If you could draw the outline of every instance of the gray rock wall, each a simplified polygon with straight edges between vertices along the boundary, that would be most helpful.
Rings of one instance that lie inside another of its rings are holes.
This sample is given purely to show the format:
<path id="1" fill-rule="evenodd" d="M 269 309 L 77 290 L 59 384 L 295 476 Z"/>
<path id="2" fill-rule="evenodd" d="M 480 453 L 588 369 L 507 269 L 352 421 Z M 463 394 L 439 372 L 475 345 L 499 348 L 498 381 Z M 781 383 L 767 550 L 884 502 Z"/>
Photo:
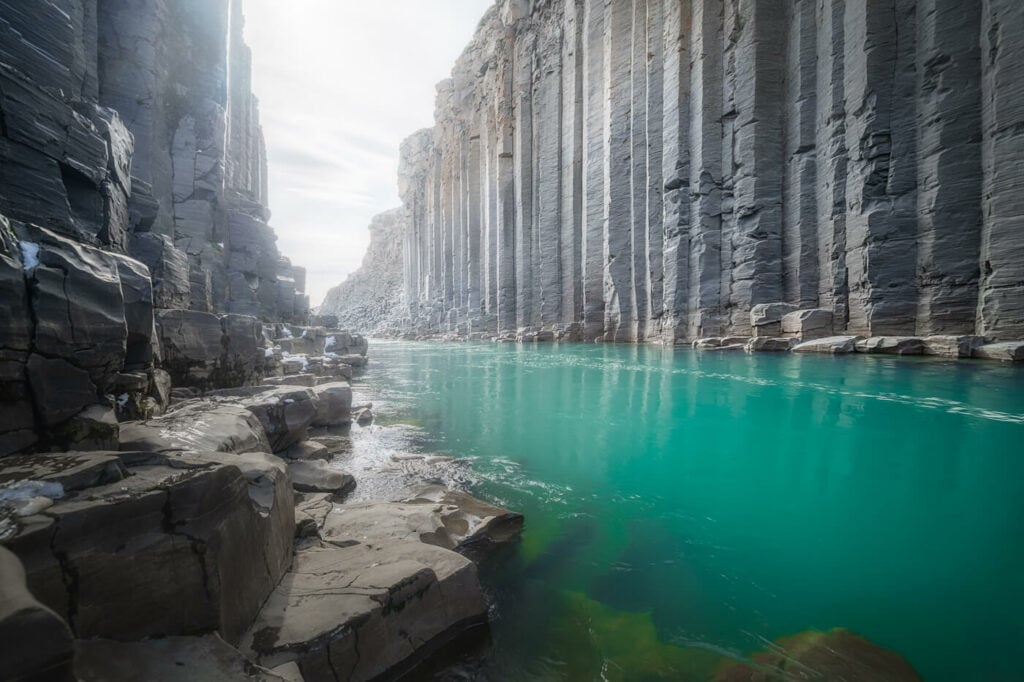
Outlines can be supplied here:
<path id="1" fill-rule="evenodd" d="M 0 213 L 10 219 L 39 225 L 82 243 L 136 256 L 159 276 L 157 297 L 164 306 L 254 315 L 270 320 L 302 321 L 309 310 L 290 263 L 282 261 L 268 220 L 265 147 L 259 121 L 258 103 L 251 90 L 251 54 L 242 37 L 244 23 L 241 0 L 42 0 L 30 3 L 0 0 Z"/>
<path id="2" fill-rule="evenodd" d="M 413 329 L 422 332 L 503 332 L 520 328 L 582 328 L 585 339 L 670 341 L 751 332 L 749 311 L 755 304 L 778 302 L 833 311 L 836 334 L 982 334 L 997 338 L 1024 337 L 1024 107 L 1021 73 L 1024 5 L 1014 0 L 868 0 L 501 0 L 487 13 L 449 79 L 439 85 L 435 127 L 411 137 L 403 147 L 400 187 L 407 214 L 403 245 L 404 288 Z"/>
<path id="3" fill-rule="evenodd" d="M 344 282 L 328 291 L 317 314 L 337 317 L 333 325 L 341 329 L 357 330 L 370 335 L 395 333 L 402 325 L 403 239 L 407 211 L 403 206 L 380 214 L 373 218 L 369 227 L 371 237 L 370 244 L 359 269 L 351 274 Z"/>
<path id="4" fill-rule="evenodd" d="M 251 91 L 251 56 L 242 39 L 242 6 L 240 0 L 0 0 L 0 313 L 0 456 L 27 450 L 89 449 L 116 442 L 117 420 L 155 415 L 166 406 L 170 380 L 218 388 L 259 382 L 265 368 L 259 321 L 302 322 L 308 315 L 304 271 L 279 254 L 267 207 L 266 158 L 257 103 Z M 204 324 L 210 319 L 215 329 L 211 348 Z"/>

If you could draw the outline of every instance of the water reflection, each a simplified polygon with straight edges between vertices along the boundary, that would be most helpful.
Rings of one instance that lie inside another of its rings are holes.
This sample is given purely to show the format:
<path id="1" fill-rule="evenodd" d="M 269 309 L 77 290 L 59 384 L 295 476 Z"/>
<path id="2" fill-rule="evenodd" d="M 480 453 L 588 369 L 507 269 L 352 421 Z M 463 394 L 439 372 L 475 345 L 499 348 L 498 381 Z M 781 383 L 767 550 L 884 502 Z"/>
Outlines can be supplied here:
<path id="1" fill-rule="evenodd" d="M 615 657 L 605 639 L 577 626 L 580 618 L 598 619 L 595 632 L 621 633 L 614 623 L 651 623 L 650 641 L 635 644 L 660 660 L 676 659 L 660 646 L 700 648 L 705 663 L 708 650 L 743 658 L 792 633 L 844 626 L 904 655 L 929 680 L 997 679 L 1015 671 L 1014 642 L 1024 641 L 1024 626 L 1016 615 L 1024 600 L 1024 457 L 1024 383 L 1019 369 L 993 365 L 884 358 L 707 353 L 629 346 L 540 346 L 377 344 L 364 389 L 383 423 L 408 423 L 403 432 L 375 436 L 378 449 L 449 453 L 472 460 L 473 469 L 450 477 L 478 494 L 527 514 L 527 529 L 519 555 L 484 572 L 501 614 L 485 661 L 471 664 L 486 679 L 583 679 Z M 992 655 L 992 641 L 1004 647 Z"/>

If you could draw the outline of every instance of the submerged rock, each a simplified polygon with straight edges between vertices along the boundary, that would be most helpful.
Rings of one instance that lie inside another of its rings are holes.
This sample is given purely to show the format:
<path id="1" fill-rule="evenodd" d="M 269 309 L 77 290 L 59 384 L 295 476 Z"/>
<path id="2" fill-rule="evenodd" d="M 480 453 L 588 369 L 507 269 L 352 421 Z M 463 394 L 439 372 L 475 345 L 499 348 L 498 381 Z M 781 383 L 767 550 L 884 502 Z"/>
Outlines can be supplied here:
<path id="1" fill-rule="evenodd" d="M 777 648 L 752 655 L 752 664 L 740 663 L 729 663 L 722 666 L 714 678 L 715 682 L 770 682 L 793 679 L 816 679 L 849 682 L 920 682 L 921 679 L 911 665 L 899 654 L 882 648 L 866 639 L 845 629 L 837 628 L 827 632 L 807 631 L 777 641 Z"/>

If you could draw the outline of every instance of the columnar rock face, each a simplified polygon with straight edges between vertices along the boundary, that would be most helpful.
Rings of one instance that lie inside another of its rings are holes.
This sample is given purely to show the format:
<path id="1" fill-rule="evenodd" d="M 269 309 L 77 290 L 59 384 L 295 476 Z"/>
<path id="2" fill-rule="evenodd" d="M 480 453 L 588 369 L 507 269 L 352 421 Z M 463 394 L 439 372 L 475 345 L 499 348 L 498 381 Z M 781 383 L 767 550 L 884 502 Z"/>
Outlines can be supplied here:
<path id="1" fill-rule="evenodd" d="M 236 313 L 298 322 L 305 317 L 307 305 L 290 263 L 281 259 L 268 221 L 265 153 L 256 100 L 251 91 L 251 56 L 242 39 L 242 4 L 237 0 L 199 2 L 112 0 L 47 0 L 37 3 L 0 0 L 0 213 L 10 219 L 39 225 L 78 242 L 134 256 L 151 269 L 160 307 Z"/>
<path id="2" fill-rule="evenodd" d="M 280 256 L 268 220 L 265 153 L 256 101 L 251 92 L 251 58 L 242 38 L 241 1 L 47 0 L 30 3 L 0 0 L 0 314 L 0 456 L 25 450 L 89 449 L 116 441 L 117 421 L 157 415 L 168 403 L 169 381 L 213 389 L 259 382 L 265 363 L 260 320 L 302 322 L 307 316 L 304 271 Z"/>
<path id="3" fill-rule="evenodd" d="M 329 315 L 337 317 L 336 326 L 343 329 L 357 329 L 367 334 L 386 333 L 399 329 L 403 312 L 401 307 L 403 272 L 403 239 L 406 211 L 403 206 L 375 216 L 369 227 L 371 240 L 360 269 L 352 273 L 343 283 L 329 290 L 319 310 L 319 315 Z"/>
<path id="4" fill-rule="evenodd" d="M 500 0 L 484 17 L 473 40 L 438 90 L 435 128 L 414 134 L 404 145 L 399 184 L 405 206 L 404 286 L 413 328 L 425 332 L 581 328 L 585 339 L 676 342 L 684 339 L 751 333 L 750 308 L 771 303 L 831 311 L 833 332 L 872 336 L 981 334 L 995 339 L 1024 337 L 1024 191 L 1024 90 L 1020 86 L 1024 6 L 1015 0 L 873 0 L 855 3 L 832 0 Z"/>

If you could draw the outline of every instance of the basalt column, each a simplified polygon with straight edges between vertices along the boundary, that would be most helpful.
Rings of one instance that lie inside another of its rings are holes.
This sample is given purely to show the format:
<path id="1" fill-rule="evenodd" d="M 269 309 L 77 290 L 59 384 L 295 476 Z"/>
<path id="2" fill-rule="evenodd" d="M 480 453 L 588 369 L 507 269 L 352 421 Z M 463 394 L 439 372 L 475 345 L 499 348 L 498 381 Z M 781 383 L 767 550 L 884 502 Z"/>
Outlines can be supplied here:
<path id="1" fill-rule="evenodd" d="M 1024 88 L 1020 85 L 1024 5 L 1006 0 L 966 3 L 943 0 L 501 0 L 485 14 L 473 39 L 438 92 L 437 117 L 405 201 L 414 235 L 404 240 L 410 328 L 420 333 L 479 332 L 487 336 L 547 331 L 583 340 L 679 342 L 705 336 L 750 334 L 752 306 L 777 302 L 832 311 L 834 332 L 868 335 L 984 334 L 996 339 L 1024 337 L 1024 173 L 1017 162 L 1024 150 Z"/>

